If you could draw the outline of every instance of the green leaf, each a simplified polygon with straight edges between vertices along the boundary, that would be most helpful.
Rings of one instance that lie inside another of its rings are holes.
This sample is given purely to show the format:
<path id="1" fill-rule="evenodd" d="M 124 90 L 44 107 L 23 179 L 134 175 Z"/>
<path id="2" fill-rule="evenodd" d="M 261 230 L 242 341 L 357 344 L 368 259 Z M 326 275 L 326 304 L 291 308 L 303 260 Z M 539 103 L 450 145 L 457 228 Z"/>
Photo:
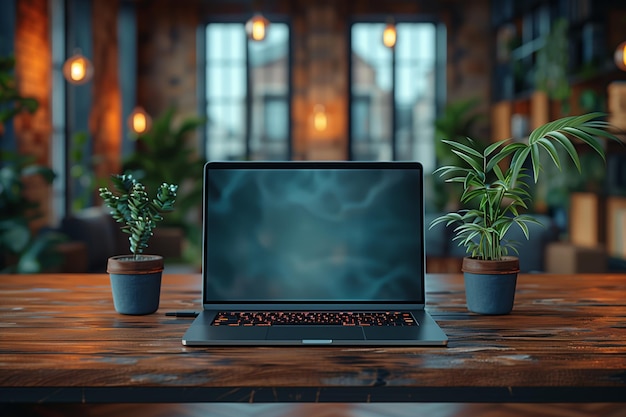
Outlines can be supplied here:
<path id="1" fill-rule="evenodd" d="M 497 164 L 493 166 L 493 170 L 496 175 L 497 178 L 503 183 L 505 182 L 505 178 L 500 167 Z"/>
<path id="2" fill-rule="evenodd" d="M 552 131 L 545 135 L 547 137 L 551 137 L 557 141 L 567 152 L 574 163 L 579 172 L 581 172 L 581 167 L 579 158 L 577 152 L 575 148 L 569 139 L 563 133 L 556 131 Z"/>
<path id="3" fill-rule="evenodd" d="M 542 147 L 547 151 L 551 158 L 554 164 L 557 168 L 561 169 L 560 161 L 557 150 L 553 143 L 543 136 L 542 138 L 537 141 L 536 143 Z"/>
<path id="4" fill-rule="evenodd" d="M 529 231 L 528 227 L 525 222 L 518 220 L 520 219 L 514 219 L 515 222 L 520 228 L 523 232 L 527 240 L 529 239 Z"/>
<path id="5" fill-rule="evenodd" d="M 504 145 L 507 141 L 508 140 L 503 140 L 505 141 L 498 141 L 493 143 L 485 148 L 483 155 L 485 158 L 492 154 L 495 150 Z"/>
<path id="6" fill-rule="evenodd" d="M 535 145 L 530 147 L 531 155 L 531 160 L 533 171 L 533 175 L 535 183 L 538 181 L 539 175 L 539 171 L 542 169 L 541 164 L 539 151 L 539 147 Z"/>
<path id="7" fill-rule="evenodd" d="M 508 171 L 510 172 L 510 182 L 514 187 L 518 182 L 518 180 L 523 169 L 523 165 L 527 158 L 530 151 L 530 147 L 525 147 L 518 150 L 515 154 L 511 162 L 511 166 Z"/>
<path id="8" fill-rule="evenodd" d="M 451 148 L 456 149 L 461 152 L 465 154 L 473 156 L 478 158 L 482 158 L 484 154 L 482 154 L 473 148 L 463 144 L 459 142 L 447 140 L 442 140 L 442 142 L 450 146 Z M 473 144 L 473 142 L 471 139 L 467 138 L 470 143 Z"/>
<path id="9" fill-rule="evenodd" d="M 486 167 L 486 171 L 489 172 L 494 169 L 495 166 L 506 158 L 514 154 L 521 152 L 529 146 L 523 143 L 510 143 L 502 148 L 500 152 L 493 156 L 488 162 Z"/>
<path id="10" fill-rule="evenodd" d="M 481 164 L 470 155 L 461 152 L 457 150 L 453 149 L 452 152 L 468 163 L 474 170 L 478 172 L 482 171 L 482 169 Z"/>
<path id="11" fill-rule="evenodd" d="M 605 159 L 603 147 L 598 140 L 587 133 L 584 130 L 571 127 L 565 127 L 564 130 L 571 135 L 583 141 L 589 145 L 593 149 L 604 159 Z"/>

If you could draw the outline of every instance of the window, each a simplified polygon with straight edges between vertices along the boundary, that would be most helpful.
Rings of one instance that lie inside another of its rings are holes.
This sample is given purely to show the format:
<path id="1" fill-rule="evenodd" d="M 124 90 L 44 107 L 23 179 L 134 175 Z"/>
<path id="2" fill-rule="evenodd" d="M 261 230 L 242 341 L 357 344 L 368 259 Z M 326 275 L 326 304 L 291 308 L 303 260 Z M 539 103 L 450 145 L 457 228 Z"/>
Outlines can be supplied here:
<path id="1" fill-rule="evenodd" d="M 245 34 L 244 23 L 208 23 L 206 31 L 206 109 L 208 120 L 206 134 L 206 155 L 209 160 L 228 160 L 255 159 L 274 160 L 289 159 L 290 101 L 289 27 L 286 23 L 272 22 L 265 40 L 258 42 L 249 40 Z"/>
<path id="2" fill-rule="evenodd" d="M 397 34 L 397 45 L 392 49 L 385 47 L 382 42 L 382 34 L 386 23 L 353 23 L 351 31 L 350 136 L 350 155 L 353 160 L 416 160 L 422 162 L 427 173 L 435 168 L 434 135 L 434 124 L 437 106 L 444 92 L 442 87 L 444 81 L 443 63 L 438 59 L 437 45 L 443 41 L 436 25 L 432 23 L 401 22 L 396 24 Z"/>

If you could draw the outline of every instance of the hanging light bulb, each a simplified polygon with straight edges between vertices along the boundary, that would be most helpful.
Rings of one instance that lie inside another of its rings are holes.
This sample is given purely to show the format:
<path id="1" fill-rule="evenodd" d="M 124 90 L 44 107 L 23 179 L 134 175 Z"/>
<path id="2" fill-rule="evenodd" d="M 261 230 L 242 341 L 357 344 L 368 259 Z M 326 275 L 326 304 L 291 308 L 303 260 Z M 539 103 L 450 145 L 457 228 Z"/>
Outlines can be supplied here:
<path id="1" fill-rule="evenodd" d="M 264 16 L 257 12 L 253 17 L 249 19 L 245 25 L 245 29 L 247 34 L 249 38 L 255 41 L 261 41 L 265 39 L 267 32 L 270 23 Z"/>
<path id="2" fill-rule="evenodd" d="M 90 60 L 81 54 L 80 51 L 76 51 L 74 55 L 67 59 L 63 66 L 63 74 L 67 81 L 73 84 L 83 84 L 89 81 L 93 74 L 93 66 Z"/>
<path id="3" fill-rule="evenodd" d="M 135 134 L 140 135 L 150 130 L 151 126 L 152 120 L 148 113 L 141 107 L 136 107 L 131 113 L 128 119 L 128 123 L 129 127 Z"/>
<path id="4" fill-rule="evenodd" d="M 626 71 L 626 41 L 620 44 L 616 49 L 615 53 L 614 54 L 614 59 L 615 63 L 620 70 Z"/>
<path id="5" fill-rule="evenodd" d="M 392 19 L 389 19 L 383 31 L 383 43 L 386 47 L 391 48 L 395 46 L 397 38 L 397 32 L 396 27 Z"/>
<path id="6" fill-rule="evenodd" d="M 314 108 L 314 117 L 313 121 L 315 129 L 320 132 L 326 130 L 328 123 L 327 115 L 325 109 L 324 105 L 317 104 Z"/>

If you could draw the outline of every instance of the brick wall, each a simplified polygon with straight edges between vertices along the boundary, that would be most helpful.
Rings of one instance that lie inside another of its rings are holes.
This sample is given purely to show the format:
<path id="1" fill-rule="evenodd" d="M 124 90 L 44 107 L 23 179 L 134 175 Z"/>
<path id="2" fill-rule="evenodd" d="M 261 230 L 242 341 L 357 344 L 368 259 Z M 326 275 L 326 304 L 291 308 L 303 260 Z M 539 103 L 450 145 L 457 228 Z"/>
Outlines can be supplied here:
<path id="1" fill-rule="evenodd" d="M 138 53 L 138 79 L 137 101 L 151 115 L 158 116 L 170 107 L 175 107 L 179 117 L 197 114 L 196 39 L 196 30 L 200 23 L 198 7 L 195 2 L 186 2 L 182 8 L 180 0 L 156 0 L 140 4 L 137 9 Z"/>
<path id="2" fill-rule="evenodd" d="M 310 2 L 295 18 L 296 22 L 293 32 L 294 42 L 294 71 L 293 102 L 294 109 L 293 152 L 296 159 L 322 160 L 347 159 L 348 105 L 347 101 L 348 47 L 346 37 L 346 28 L 341 13 L 336 6 L 327 1 Z M 314 110 L 317 105 L 324 106 L 327 119 L 327 128 L 321 132 L 316 131 L 313 124 Z"/>
<path id="3" fill-rule="evenodd" d="M 99 156 L 99 162 L 96 166 L 96 178 L 108 178 L 111 174 L 119 172 L 121 165 L 120 160 L 122 133 L 122 101 L 119 83 L 118 64 L 117 14 L 119 9 L 119 0 L 107 0 L 106 2 L 96 1 L 92 3 L 93 61 L 94 68 L 93 89 L 93 99 L 89 125 L 90 134 L 93 139 L 93 154 Z"/>
<path id="4" fill-rule="evenodd" d="M 390 11 L 389 5 L 376 1 L 337 2 L 328 0 L 276 1 L 265 5 L 272 8 L 267 13 L 289 14 L 292 18 L 293 68 L 292 136 L 295 159 L 341 159 L 347 157 L 348 117 L 348 48 L 346 36 L 351 16 L 381 13 L 423 13 L 440 18 L 448 27 L 448 42 L 447 94 L 449 100 L 471 97 L 481 97 L 487 109 L 489 95 L 490 57 L 489 0 L 439 2 L 433 5 L 417 2 L 397 2 Z M 137 67 L 137 102 L 156 117 L 172 105 L 178 109 L 180 117 L 197 113 L 198 91 L 196 53 L 196 30 L 209 15 L 224 13 L 252 13 L 251 6 L 239 4 L 186 1 L 183 8 L 180 0 L 137 1 L 138 58 Z M 41 107 L 35 116 L 22 116 L 15 121 L 20 150 L 37 155 L 38 160 L 48 163 L 50 159 L 50 48 L 46 0 L 21 0 L 18 4 L 17 46 L 18 72 L 22 91 L 40 99 Z M 94 138 L 94 152 L 106 156 L 98 175 L 107 175 L 118 170 L 121 135 L 121 93 L 119 85 L 116 18 L 120 0 L 93 3 L 94 63 L 94 100 L 90 120 L 90 130 Z M 328 118 L 328 129 L 321 133 L 312 129 L 313 111 L 316 104 L 324 104 Z"/>
<path id="5" fill-rule="evenodd" d="M 481 108 L 485 113 L 489 110 L 490 94 L 490 83 L 492 59 L 491 47 L 490 16 L 489 9 L 491 3 L 487 0 L 472 0 L 458 3 L 457 7 L 450 7 L 447 13 L 442 14 L 447 28 L 448 45 L 447 54 L 447 101 L 452 101 L 477 97 L 482 103 Z M 485 138 L 489 137 L 487 130 L 489 126 L 482 126 L 483 132 Z"/>
<path id="6" fill-rule="evenodd" d="M 40 106 L 34 114 L 20 114 L 14 120 L 14 125 L 18 151 L 24 154 L 33 155 L 38 163 L 49 166 L 51 162 L 51 146 L 50 142 L 52 129 L 51 120 L 50 98 L 51 84 L 51 59 L 48 18 L 47 0 L 22 0 L 17 2 L 17 11 L 15 45 L 16 66 L 15 71 L 19 91 L 21 95 L 36 98 Z M 41 178 L 28 178 L 26 182 L 26 193 L 29 198 L 41 204 L 43 217 L 31 225 L 36 229 L 50 222 L 52 216 L 51 197 L 51 188 Z"/>
<path id="7" fill-rule="evenodd" d="M 422 13 L 437 17 L 446 24 L 448 31 L 447 95 L 449 100 L 473 97 L 481 98 L 486 112 L 489 101 L 490 58 L 489 0 L 439 2 L 435 4 L 422 4 L 418 2 L 405 2 L 387 3 L 363 0 L 349 2 L 325 0 L 310 0 L 288 1 L 284 0 L 265 4 L 264 13 L 289 14 L 292 24 L 293 62 L 292 139 L 294 159 L 342 159 L 347 157 L 348 119 L 348 47 L 346 36 L 350 19 L 356 15 L 371 15 L 377 13 Z M 138 101 L 150 114 L 157 115 L 173 104 L 184 114 L 196 114 L 198 95 L 196 79 L 196 28 L 209 16 L 229 13 L 252 14 L 251 6 L 236 4 L 220 4 L 188 2 L 181 8 L 179 0 L 158 0 L 141 3 L 138 9 L 139 54 L 138 61 Z M 317 103 L 325 106 L 329 126 L 324 132 L 316 132 L 313 127 L 313 109 Z"/>

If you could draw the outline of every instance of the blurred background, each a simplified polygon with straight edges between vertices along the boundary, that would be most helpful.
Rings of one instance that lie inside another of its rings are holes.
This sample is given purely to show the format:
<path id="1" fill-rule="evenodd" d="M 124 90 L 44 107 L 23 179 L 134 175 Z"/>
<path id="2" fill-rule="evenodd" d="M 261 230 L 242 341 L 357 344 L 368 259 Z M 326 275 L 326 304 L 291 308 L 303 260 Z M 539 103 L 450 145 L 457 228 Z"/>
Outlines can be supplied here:
<path id="1" fill-rule="evenodd" d="M 351 0 L 3 0 L 0 4 L 0 148 L 2 152 L 0 184 L 0 268 L 9 272 L 50 271 L 103 271 L 107 256 L 127 252 L 127 244 L 103 212 L 97 190 L 116 172 L 133 172 L 150 188 L 164 181 L 181 184 L 177 211 L 166 218 L 167 227 L 159 227 L 150 247 L 178 266 L 199 269 L 202 163 L 212 160 L 418 160 L 427 173 L 426 218 L 456 207 L 459 191 L 430 175 L 437 166 L 455 161 L 440 145 L 440 140 L 471 137 L 483 143 L 508 138 L 523 140 L 534 127 L 563 116 L 601 110 L 616 127 L 626 130 L 626 2 L 603 0 L 472 0 Z M 607 144 L 608 162 L 583 151 L 583 176 L 578 176 L 572 164 L 543 177 L 550 179 L 533 187 L 533 212 L 541 215 L 545 227 L 537 242 L 525 243 L 537 261 L 528 270 L 549 272 L 621 270 L 626 251 L 622 236 L 626 233 L 626 151 L 618 144 Z M 444 235 L 426 231 L 429 272 L 455 271 L 460 254 Z"/>

